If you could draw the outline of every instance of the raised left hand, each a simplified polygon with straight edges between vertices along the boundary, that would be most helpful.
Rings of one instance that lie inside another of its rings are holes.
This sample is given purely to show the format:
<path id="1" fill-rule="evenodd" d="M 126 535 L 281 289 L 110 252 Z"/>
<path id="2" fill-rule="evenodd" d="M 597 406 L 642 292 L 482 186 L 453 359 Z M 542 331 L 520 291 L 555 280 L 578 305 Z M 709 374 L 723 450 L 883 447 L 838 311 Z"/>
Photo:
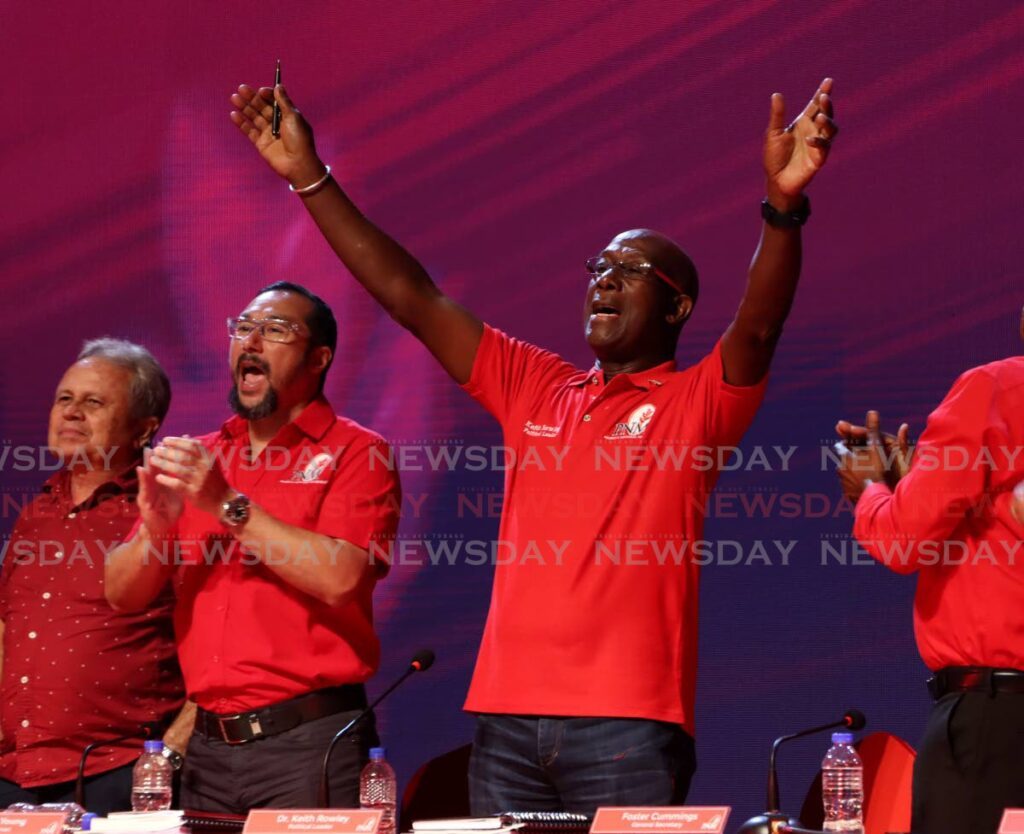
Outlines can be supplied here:
<path id="1" fill-rule="evenodd" d="M 831 94 L 833 80 L 826 77 L 805 107 L 792 123 L 785 125 L 785 104 L 782 94 L 772 94 L 768 128 L 766 132 L 763 159 L 766 178 L 767 197 L 772 205 L 780 211 L 791 210 L 799 205 L 803 191 L 825 163 L 838 130 L 833 118 L 833 106 Z"/>

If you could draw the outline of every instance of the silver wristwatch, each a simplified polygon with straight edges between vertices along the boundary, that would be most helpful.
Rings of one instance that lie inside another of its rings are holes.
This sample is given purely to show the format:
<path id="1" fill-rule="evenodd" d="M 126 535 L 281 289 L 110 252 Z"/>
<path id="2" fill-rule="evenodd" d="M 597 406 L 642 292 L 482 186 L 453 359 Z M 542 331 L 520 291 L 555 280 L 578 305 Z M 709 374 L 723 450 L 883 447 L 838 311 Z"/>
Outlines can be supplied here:
<path id="1" fill-rule="evenodd" d="M 241 493 L 237 493 L 234 497 L 222 503 L 220 519 L 223 524 L 232 528 L 240 528 L 248 521 L 250 514 L 250 501 L 248 497 Z"/>
<path id="2" fill-rule="evenodd" d="M 165 744 L 162 751 L 162 755 L 176 772 L 182 768 L 184 761 L 184 757 L 180 754 Z"/>

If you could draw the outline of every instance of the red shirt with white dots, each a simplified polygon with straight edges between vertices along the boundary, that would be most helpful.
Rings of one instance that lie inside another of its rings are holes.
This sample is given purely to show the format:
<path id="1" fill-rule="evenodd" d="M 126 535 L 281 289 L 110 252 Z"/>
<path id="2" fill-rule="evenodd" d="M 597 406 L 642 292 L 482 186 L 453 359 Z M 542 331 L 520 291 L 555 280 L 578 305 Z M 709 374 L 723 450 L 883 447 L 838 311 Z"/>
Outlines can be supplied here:
<path id="1" fill-rule="evenodd" d="M 20 515 L 5 549 L 0 587 L 0 618 L 4 623 L 2 670 L 0 677 L 0 777 L 29 788 L 74 780 L 82 750 L 91 742 L 137 732 L 136 739 L 100 748 L 90 755 L 87 776 L 130 763 L 141 752 L 141 723 L 173 717 L 183 704 L 183 689 L 176 656 L 171 617 L 172 595 L 166 594 L 143 613 L 115 613 L 106 602 L 103 586 L 105 555 L 124 540 L 139 516 L 136 505 L 137 481 L 133 469 L 98 488 L 89 499 L 77 505 L 72 504 L 69 474 L 64 470 L 52 476 Z"/>

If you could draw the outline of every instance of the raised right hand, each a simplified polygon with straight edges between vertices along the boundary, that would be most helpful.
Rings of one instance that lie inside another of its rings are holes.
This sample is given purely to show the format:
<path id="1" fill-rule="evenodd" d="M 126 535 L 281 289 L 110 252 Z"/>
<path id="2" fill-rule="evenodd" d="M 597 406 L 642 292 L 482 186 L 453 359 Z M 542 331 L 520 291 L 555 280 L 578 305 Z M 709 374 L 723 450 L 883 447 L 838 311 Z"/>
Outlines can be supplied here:
<path id="1" fill-rule="evenodd" d="M 293 104 L 281 84 L 272 89 L 265 87 L 255 90 L 247 85 L 241 85 L 230 100 L 237 109 L 230 112 L 230 118 L 249 139 L 270 167 L 298 189 L 317 181 L 325 173 L 325 167 L 317 155 L 312 128 Z M 274 137 L 272 131 L 273 102 L 276 98 L 281 110 L 280 137 Z"/>

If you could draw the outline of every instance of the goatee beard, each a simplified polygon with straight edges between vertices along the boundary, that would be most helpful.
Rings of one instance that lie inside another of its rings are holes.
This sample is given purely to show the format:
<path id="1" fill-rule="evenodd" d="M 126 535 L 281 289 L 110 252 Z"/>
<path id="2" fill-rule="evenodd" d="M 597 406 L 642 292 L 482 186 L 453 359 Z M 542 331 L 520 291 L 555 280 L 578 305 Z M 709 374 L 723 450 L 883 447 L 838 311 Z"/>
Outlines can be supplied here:
<path id="1" fill-rule="evenodd" d="M 251 421 L 257 421 L 270 416 L 277 410 L 278 402 L 277 392 L 270 386 L 263 398 L 257 403 L 249 408 L 241 402 L 236 384 L 229 389 L 228 402 L 233 411 L 242 418 Z"/>

